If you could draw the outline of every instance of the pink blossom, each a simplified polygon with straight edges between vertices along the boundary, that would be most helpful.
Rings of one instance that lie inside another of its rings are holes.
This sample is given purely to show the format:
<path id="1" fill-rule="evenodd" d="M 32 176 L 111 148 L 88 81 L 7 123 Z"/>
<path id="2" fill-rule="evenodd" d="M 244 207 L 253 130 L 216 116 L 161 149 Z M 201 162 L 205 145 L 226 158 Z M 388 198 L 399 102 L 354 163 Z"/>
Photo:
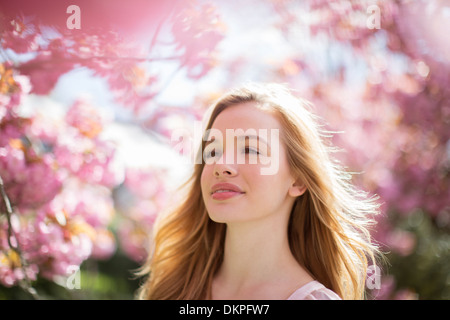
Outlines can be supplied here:
<path id="1" fill-rule="evenodd" d="M 167 205 L 166 198 L 166 186 L 164 183 L 164 171 L 155 170 L 133 169 L 128 169 L 123 187 L 119 192 L 126 194 L 126 202 L 122 203 L 120 194 L 117 197 L 118 205 L 121 209 L 122 215 L 122 220 L 118 228 L 118 235 L 121 248 L 129 257 L 136 261 L 140 262 L 144 261 L 148 254 L 153 226 L 155 221 L 163 208 Z"/>
<path id="2" fill-rule="evenodd" d="M 105 260 L 110 258 L 115 252 L 117 248 L 116 243 L 114 236 L 110 230 L 104 229 L 97 229 L 92 254 L 92 258 L 96 259 Z"/>
<path id="3" fill-rule="evenodd" d="M 91 255 L 93 246 L 91 238 L 93 234 L 90 226 L 80 219 L 55 218 L 60 214 L 64 216 L 65 213 L 50 212 L 40 211 L 34 224 L 36 242 L 34 245 L 34 253 L 30 259 L 37 262 L 41 266 L 40 271 L 41 275 L 50 279 L 55 275 L 67 275 L 69 267 L 73 265 L 79 265 Z"/>
<path id="4" fill-rule="evenodd" d="M 403 256 L 406 256 L 412 253 L 415 247 L 416 241 L 415 235 L 410 232 L 397 229 L 394 230 L 385 238 L 386 244 L 389 248 L 391 248 L 396 252 Z"/>
<path id="5" fill-rule="evenodd" d="M 81 134 L 86 136 L 91 139 L 97 137 L 102 130 L 103 129 L 104 121 L 101 116 L 98 112 L 92 105 L 87 102 L 79 100 L 75 102 L 67 112 L 66 115 L 66 123 L 78 129 Z"/>
<path id="6" fill-rule="evenodd" d="M 0 284 L 4 285 L 8 287 L 15 285 L 20 281 L 26 279 L 32 281 L 36 280 L 39 269 L 38 265 L 33 262 L 28 261 L 29 256 L 28 251 L 33 240 L 30 231 L 26 226 L 22 226 L 20 221 L 16 215 L 11 216 L 11 221 L 13 226 L 12 235 L 10 239 L 11 244 L 14 248 L 10 248 L 7 240 L 8 236 L 8 226 L 5 220 L 0 221 Z M 13 249 L 19 247 L 23 254 L 23 257 L 27 263 L 26 266 L 22 264 L 23 260 L 19 256 L 18 252 Z"/>
<path id="7" fill-rule="evenodd" d="M 124 183 L 125 185 L 132 193 L 141 198 L 150 198 L 154 196 L 160 187 L 161 182 L 157 173 L 152 171 L 146 170 L 147 171 L 136 169 L 128 169 L 126 172 L 126 177 Z"/>
<path id="8" fill-rule="evenodd" d="M 373 290 L 371 290 L 370 296 L 377 300 L 386 300 L 390 299 L 391 295 L 395 291 L 395 287 L 396 283 L 394 277 L 390 276 L 382 276 L 381 279 L 381 284 L 380 288 L 376 288 Z"/>
<path id="9" fill-rule="evenodd" d="M 402 289 L 398 291 L 397 291 L 393 298 L 395 299 L 393 300 L 418 300 L 419 297 L 417 293 L 416 293 L 411 289 Z"/>
<path id="10" fill-rule="evenodd" d="M 49 201 L 60 191 L 62 184 L 62 177 L 54 168 L 54 160 L 49 156 L 45 156 L 41 158 L 33 158 L 33 160 L 26 159 L 26 155 L 23 150 L 18 149 L 15 147 L 7 146 L 0 149 L 0 173 L 3 178 L 6 190 L 11 201 L 16 205 L 23 208 L 32 207 L 37 207 Z M 41 188 L 36 188 L 37 184 Z"/>
<path id="11" fill-rule="evenodd" d="M 56 53 L 49 51 L 42 51 L 33 59 L 24 63 L 17 67 L 20 73 L 29 77 L 32 87 L 32 93 L 41 94 L 41 95 L 48 94 L 53 89 L 61 75 L 74 68 L 74 63 L 67 58 L 57 56 Z M 56 59 L 57 63 L 54 63 Z"/>
<path id="12" fill-rule="evenodd" d="M 114 159 L 115 151 L 113 145 L 98 140 L 94 151 L 84 153 L 84 160 L 80 168 L 76 173 L 79 178 L 87 182 L 95 184 L 100 184 L 109 187 L 114 187 L 122 181 L 123 177 L 122 168 L 115 163 Z"/>
<path id="13" fill-rule="evenodd" d="M 1 42 L 3 47 L 11 49 L 18 53 L 25 53 L 31 51 L 35 51 L 38 47 L 37 41 L 38 35 L 35 29 L 31 24 L 27 24 L 19 19 L 15 19 L 6 24 L 7 27 L 1 32 Z"/>
<path id="14" fill-rule="evenodd" d="M 151 233 L 149 229 L 144 227 L 141 225 L 131 221 L 123 221 L 118 231 L 118 233 L 120 240 L 120 246 L 127 256 L 137 262 L 143 262 L 147 258 L 149 250 Z"/>
<path id="15" fill-rule="evenodd" d="M 188 67 L 188 76 L 192 78 L 197 79 L 206 74 L 212 66 L 212 54 L 215 48 L 224 37 L 223 33 L 225 28 L 223 23 L 211 4 L 203 4 L 198 7 L 190 4 L 175 16 L 172 31 L 179 50 L 184 50 L 185 61 L 184 62 Z"/>

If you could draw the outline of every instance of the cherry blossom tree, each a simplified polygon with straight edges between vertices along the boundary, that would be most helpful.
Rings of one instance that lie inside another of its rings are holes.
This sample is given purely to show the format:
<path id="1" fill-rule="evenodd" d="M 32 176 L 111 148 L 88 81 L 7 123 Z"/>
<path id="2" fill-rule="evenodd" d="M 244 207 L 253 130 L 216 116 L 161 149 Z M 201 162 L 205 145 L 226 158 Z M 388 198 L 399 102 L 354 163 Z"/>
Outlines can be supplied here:
<path id="1" fill-rule="evenodd" d="M 137 173 L 120 165 L 116 160 L 116 146 L 103 135 L 111 120 L 104 117 L 95 105 L 81 98 L 60 113 L 40 105 L 31 98 L 50 94 L 62 75 L 77 68 L 90 69 L 94 76 L 105 79 L 116 102 L 131 111 L 137 121 L 143 121 L 147 132 L 163 135 L 168 131 L 158 122 L 166 114 L 148 107 L 163 87 L 165 79 L 159 79 L 158 73 L 148 73 L 149 65 L 159 61 L 170 61 L 178 63 L 178 70 L 186 70 L 189 77 L 197 79 L 205 75 L 212 66 L 213 50 L 223 36 L 220 22 L 213 6 L 192 1 L 187 3 L 132 0 L 125 8 L 117 3 L 103 7 L 88 1 L 78 2 L 78 28 L 69 28 L 70 9 L 68 1 L 47 2 L 20 1 L 1 5 L 0 51 L 2 56 L 0 66 L 0 168 L 2 199 L 0 222 L 0 284 L 6 287 L 20 285 L 34 296 L 39 296 L 31 285 L 39 276 L 57 282 L 72 276 L 87 259 L 108 260 L 118 248 L 114 233 L 122 240 L 120 248 L 134 260 L 141 262 L 145 259 L 149 233 L 155 217 L 164 201 L 164 183 L 158 170 Z M 114 193 L 121 186 L 135 195 L 127 200 L 121 218 L 117 217 Z M 130 39 L 136 29 L 145 27 L 148 31 L 143 40 Z M 61 14 L 48 14 L 50 4 Z M 115 219 L 122 219 L 118 232 L 114 227 Z M 137 17 L 132 24 L 127 14 Z"/>
<path id="2" fill-rule="evenodd" d="M 381 286 L 371 292 L 371 298 L 386 299 L 434 298 L 445 299 L 450 297 L 448 282 L 450 202 L 450 129 L 450 47 L 443 31 L 448 29 L 450 8 L 442 1 L 379 1 L 371 0 L 329 1 L 315 0 L 303 1 L 275 0 L 242 2 L 196 1 L 155 1 L 133 0 L 126 6 L 115 3 L 105 6 L 93 1 L 36 1 L 18 0 L 0 5 L 0 207 L 0 285 L 5 288 L 20 286 L 36 298 L 40 292 L 32 287 L 42 279 L 65 285 L 76 270 L 92 261 L 108 264 L 119 251 L 138 264 L 146 260 L 152 225 L 165 206 L 170 195 L 166 169 L 150 166 L 139 168 L 127 167 L 119 161 L 120 146 L 107 135 L 117 120 L 106 115 L 92 101 L 80 97 L 67 106 L 52 108 L 47 98 L 63 76 L 74 70 L 90 70 L 93 77 L 103 79 L 116 103 L 129 112 L 129 121 L 138 126 L 152 139 L 169 146 L 172 133 L 181 127 L 191 129 L 193 122 L 200 119 L 206 106 L 228 88 L 247 80 L 288 83 L 301 96 L 312 101 L 328 129 L 334 133 L 332 143 L 344 151 L 335 153 L 338 160 L 354 173 L 353 180 L 363 189 L 379 196 L 383 205 L 373 236 L 387 254 L 388 264 L 382 264 Z M 167 106 L 157 102 L 161 94 L 170 90 L 174 96 L 179 88 L 170 87 L 175 74 L 180 74 L 203 90 L 183 106 Z M 162 63 L 171 63 L 174 71 L 168 75 L 157 68 Z M 68 10 L 74 2 L 79 9 Z"/>

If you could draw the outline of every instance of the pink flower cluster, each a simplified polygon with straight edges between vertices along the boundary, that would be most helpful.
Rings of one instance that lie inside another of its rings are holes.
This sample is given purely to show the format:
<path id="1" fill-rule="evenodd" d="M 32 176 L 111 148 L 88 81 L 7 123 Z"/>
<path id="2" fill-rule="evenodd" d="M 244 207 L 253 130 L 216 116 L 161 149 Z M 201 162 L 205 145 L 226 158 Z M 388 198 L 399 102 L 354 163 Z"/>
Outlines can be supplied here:
<path id="1" fill-rule="evenodd" d="M 18 252 L 9 247 L 8 239 L 10 232 L 15 235 L 10 237 L 11 246 L 24 245 L 28 245 L 32 243 L 31 234 L 30 232 L 22 232 L 24 228 L 21 227 L 18 216 L 11 216 L 12 224 L 12 230 L 8 233 L 8 225 L 6 219 L 0 216 L 0 284 L 9 287 L 15 285 L 19 282 L 27 279 L 31 281 L 36 280 L 40 268 L 34 263 L 23 265 L 23 262 Z M 23 258 L 27 259 L 28 257 L 26 253 L 24 253 Z"/>
<path id="2" fill-rule="evenodd" d="M 115 252 L 116 248 L 114 236 L 108 227 L 113 216 L 113 206 L 110 191 L 106 189 L 88 188 L 84 185 L 74 181 L 51 201 L 37 210 L 20 212 L 21 217 L 14 215 L 15 224 L 13 241 L 18 245 L 27 264 L 24 269 L 16 253 L 11 249 L 6 241 L 7 237 L 7 225 L 3 222 L 0 228 L 1 241 L 0 246 L 0 283 L 6 286 L 11 286 L 24 278 L 24 272 L 26 272 L 29 280 L 35 280 L 37 275 L 53 280 L 55 276 L 68 276 L 74 266 L 79 267 L 83 261 L 89 258 L 100 259 L 107 259 Z"/>
<path id="3" fill-rule="evenodd" d="M 10 48 L 17 53 L 25 53 L 31 51 L 35 51 L 38 47 L 37 42 L 38 34 L 36 28 L 31 28 L 27 21 L 16 18 L 10 21 L 1 21 L 4 28 L 1 33 L 2 37 L 2 45 L 6 48 Z"/>
<path id="4" fill-rule="evenodd" d="M 38 274 L 49 279 L 59 276 L 66 276 L 88 258 L 107 259 L 116 251 L 115 239 L 110 227 L 114 214 L 114 204 L 112 198 L 112 188 L 121 182 L 123 174 L 118 166 L 114 164 L 114 145 L 100 137 L 105 121 L 88 102 L 76 101 L 63 118 L 51 121 L 38 112 L 30 117 L 19 116 L 19 104 L 0 107 L 4 116 L 0 119 L 2 131 L 0 150 L 0 174 L 3 180 L 6 192 L 15 212 L 12 218 L 14 222 L 14 233 L 11 239 L 14 247 L 10 248 L 8 241 L 8 226 L 3 210 L 0 219 L 0 232 L 1 236 L 0 251 L 0 283 L 6 286 L 11 286 L 24 279 L 26 274 L 29 280 L 34 280 Z M 15 245 L 19 248 L 27 265 L 24 264 L 14 249 Z"/>
<path id="5" fill-rule="evenodd" d="M 167 204 L 167 188 L 164 170 L 153 168 L 147 169 L 128 169 L 124 183 L 118 191 L 116 199 L 118 206 L 123 214 L 121 216 L 120 228 L 118 229 L 121 248 L 127 255 L 137 262 L 142 263 L 147 258 L 151 244 L 152 231 L 155 220 Z"/>
<path id="6" fill-rule="evenodd" d="M 216 12 L 215 7 L 210 4 L 203 4 L 199 7 L 195 2 L 191 2 L 188 6 L 175 15 L 173 19 L 172 31 L 177 45 L 177 50 L 184 50 L 184 59 L 183 63 L 188 66 L 187 75 L 192 78 L 198 79 L 207 73 L 213 65 L 212 55 L 213 51 L 217 45 L 224 37 L 225 26 Z"/>
<path id="7" fill-rule="evenodd" d="M 54 158 L 50 155 L 46 154 L 39 158 L 32 150 L 25 148 L 20 140 L 11 140 L 10 144 L 0 148 L 0 172 L 7 189 L 11 202 L 21 209 L 39 207 L 44 204 L 53 199 L 56 194 L 61 190 L 64 175 L 55 169 L 56 163 Z M 36 188 L 37 184 L 41 187 Z"/>

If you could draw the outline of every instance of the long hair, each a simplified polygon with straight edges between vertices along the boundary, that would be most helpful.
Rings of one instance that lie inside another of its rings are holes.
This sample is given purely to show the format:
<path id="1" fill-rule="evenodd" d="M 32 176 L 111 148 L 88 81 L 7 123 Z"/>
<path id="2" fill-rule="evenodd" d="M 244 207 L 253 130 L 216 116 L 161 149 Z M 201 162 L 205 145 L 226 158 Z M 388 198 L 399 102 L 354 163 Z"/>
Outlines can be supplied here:
<path id="1" fill-rule="evenodd" d="M 369 263 L 375 263 L 378 248 L 372 242 L 369 230 L 379 209 L 376 197 L 369 197 L 351 184 L 351 177 L 331 156 L 331 145 L 327 139 L 331 135 L 323 130 L 309 103 L 292 95 L 284 86 L 273 84 L 250 84 L 231 91 L 220 98 L 206 113 L 207 124 L 205 131 L 211 128 L 215 119 L 225 108 L 245 102 L 254 102 L 263 110 L 272 110 L 282 125 L 281 139 L 286 147 L 289 166 L 294 176 L 306 185 L 307 191 L 296 199 L 291 211 L 287 232 L 291 251 L 298 262 L 318 281 L 344 299 L 364 299 L 366 274 Z M 152 249 L 141 273 L 148 275 L 138 294 L 140 299 L 210 299 L 212 279 L 223 260 L 226 224 L 213 222 L 209 217 L 201 194 L 200 179 L 204 165 L 203 161 L 194 165 L 193 174 L 183 186 L 184 195 L 178 206 L 156 223 Z M 197 154 L 197 158 L 202 155 L 206 144 L 202 141 Z"/>

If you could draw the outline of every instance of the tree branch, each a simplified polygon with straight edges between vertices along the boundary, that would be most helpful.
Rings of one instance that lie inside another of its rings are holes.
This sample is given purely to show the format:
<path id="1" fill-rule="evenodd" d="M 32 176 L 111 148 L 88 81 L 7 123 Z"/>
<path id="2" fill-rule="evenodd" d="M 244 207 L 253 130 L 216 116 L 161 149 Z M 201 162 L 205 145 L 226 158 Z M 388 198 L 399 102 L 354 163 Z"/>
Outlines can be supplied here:
<path id="1" fill-rule="evenodd" d="M 19 242 L 14 232 L 12 225 L 11 218 L 14 215 L 10 201 L 6 193 L 2 177 L 0 175 L 0 194 L 6 209 L 6 215 L 8 226 L 8 237 L 7 241 L 10 248 L 12 250 L 19 256 L 22 271 L 24 275 L 24 279 L 19 281 L 19 286 L 24 290 L 30 294 L 34 299 L 38 300 L 40 298 L 36 290 L 31 286 L 31 282 L 28 276 L 26 271 L 27 263 L 21 251 Z M 13 245 L 11 240 L 13 236 L 16 240 L 16 245 Z"/>

